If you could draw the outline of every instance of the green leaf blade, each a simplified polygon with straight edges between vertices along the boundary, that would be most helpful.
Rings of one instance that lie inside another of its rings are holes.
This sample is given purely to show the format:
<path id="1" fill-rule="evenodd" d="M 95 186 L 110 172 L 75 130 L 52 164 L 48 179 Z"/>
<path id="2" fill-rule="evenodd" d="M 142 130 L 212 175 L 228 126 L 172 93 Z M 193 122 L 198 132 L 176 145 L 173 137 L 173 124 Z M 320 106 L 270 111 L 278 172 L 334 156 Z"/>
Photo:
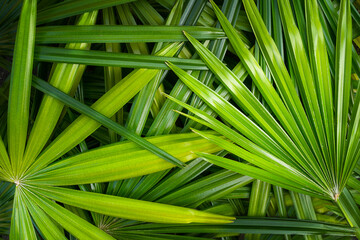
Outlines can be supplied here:
<path id="1" fill-rule="evenodd" d="M 217 28 L 197 26 L 162 26 L 140 25 L 135 26 L 129 25 L 114 25 L 110 26 L 104 25 L 97 25 L 93 26 L 61 26 L 41 27 L 37 29 L 36 36 L 36 44 L 63 43 L 128 43 L 151 42 L 173 42 L 186 41 L 186 40 L 181 31 L 185 31 L 194 36 L 195 38 L 203 40 L 216 39 L 221 39 L 226 37 L 223 31 Z M 92 34 L 96 32 L 99 34 Z"/>
<path id="2" fill-rule="evenodd" d="M 350 8 L 350 0 L 341 0 L 340 13 L 337 28 L 335 63 L 335 83 L 336 105 L 336 155 L 337 159 L 336 170 L 338 178 L 339 178 L 337 182 L 340 184 L 338 191 L 340 193 L 344 184 L 342 177 L 344 169 L 343 168 L 346 151 L 346 136 L 348 121 L 348 117 L 351 83 L 351 70 L 352 60 L 351 62 L 352 53 L 351 49 L 352 45 L 352 24 Z"/>
<path id="3" fill-rule="evenodd" d="M 24 0 L 16 38 L 12 68 L 9 97 L 8 118 L 8 131 L 9 155 L 11 160 L 15 178 L 19 178 L 19 171 L 26 143 L 28 124 L 32 73 L 33 63 L 33 58 L 35 42 L 36 16 L 37 0 Z"/>
<path id="4" fill-rule="evenodd" d="M 93 50 L 87 50 L 65 49 L 60 48 L 39 46 L 35 50 L 34 58 L 39 61 L 64 63 L 81 64 L 97 66 L 110 66 L 117 67 L 138 68 L 161 69 L 168 69 L 164 62 L 167 61 L 172 61 L 185 69 L 196 70 L 207 70 L 207 68 L 200 60 L 194 59 L 185 59 L 173 57 L 134 54 L 130 53 L 120 53 L 108 52 Z"/>
<path id="5" fill-rule="evenodd" d="M 180 207 L 163 204 L 130 199 L 102 194 L 86 192 L 68 189 L 52 187 L 32 188 L 32 190 L 40 194 L 61 202 L 107 215 L 128 219 L 135 219 L 140 221 L 166 223 L 220 223 L 228 223 L 233 222 L 234 218 L 204 212 L 187 208 Z"/>
<path id="6" fill-rule="evenodd" d="M 114 144 L 92 151 L 92 150 L 64 160 L 56 164 L 51 165 L 42 171 L 27 178 L 28 183 L 47 185 L 66 185 L 83 184 L 97 182 L 104 182 L 130 178 L 144 175 L 167 169 L 174 167 L 174 165 L 165 161 L 154 154 L 131 142 L 123 142 Z M 192 151 L 196 150 L 213 153 L 222 149 L 204 139 L 193 134 L 179 134 L 168 136 L 153 137 L 148 139 L 149 142 L 159 147 L 173 156 L 185 162 L 192 160 L 196 156 Z"/>

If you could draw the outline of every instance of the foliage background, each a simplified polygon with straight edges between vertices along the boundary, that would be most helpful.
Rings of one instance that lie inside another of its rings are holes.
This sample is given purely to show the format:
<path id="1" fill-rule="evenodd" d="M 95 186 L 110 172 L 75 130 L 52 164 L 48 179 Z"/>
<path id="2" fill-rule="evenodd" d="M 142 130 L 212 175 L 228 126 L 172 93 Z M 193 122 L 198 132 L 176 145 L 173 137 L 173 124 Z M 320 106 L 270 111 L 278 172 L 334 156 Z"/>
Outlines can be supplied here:
<path id="1" fill-rule="evenodd" d="M 360 100 L 359 87 L 360 61 L 356 52 L 359 47 L 360 2 L 345 0 L 242 1 L 164 0 L 74 0 L 70 1 L 48 0 L 0 0 L 0 235 L 12 239 L 297 239 L 352 239 L 360 236 L 360 185 L 359 181 L 360 129 Z"/>

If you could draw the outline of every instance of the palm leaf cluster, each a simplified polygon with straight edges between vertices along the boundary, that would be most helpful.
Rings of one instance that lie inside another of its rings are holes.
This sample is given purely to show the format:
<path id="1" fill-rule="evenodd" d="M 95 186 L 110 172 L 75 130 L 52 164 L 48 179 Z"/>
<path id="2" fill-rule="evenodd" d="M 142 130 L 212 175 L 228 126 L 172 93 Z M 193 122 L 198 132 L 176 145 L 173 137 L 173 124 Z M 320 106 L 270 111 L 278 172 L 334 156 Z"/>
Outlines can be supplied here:
<path id="1" fill-rule="evenodd" d="M 269 1 L 237 0 L 212 1 L 196 0 L 100 0 L 0 0 L 0 122 L 0 237 L 14 239 L 301 239 L 352 239 L 360 236 L 360 165 L 360 96 L 359 92 L 360 60 L 358 54 L 360 18 L 358 1 L 342 0 L 273 0 Z"/>

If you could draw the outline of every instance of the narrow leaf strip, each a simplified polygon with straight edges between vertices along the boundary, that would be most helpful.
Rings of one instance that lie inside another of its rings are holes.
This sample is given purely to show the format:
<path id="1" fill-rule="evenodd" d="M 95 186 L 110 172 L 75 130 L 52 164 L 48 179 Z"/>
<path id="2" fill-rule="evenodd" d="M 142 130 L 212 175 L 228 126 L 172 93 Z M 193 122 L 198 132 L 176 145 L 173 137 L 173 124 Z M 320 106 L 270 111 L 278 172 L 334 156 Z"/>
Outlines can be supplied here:
<path id="1" fill-rule="evenodd" d="M 265 218 L 243 217 L 235 219 L 234 223 L 223 225 L 203 225 L 195 224 L 189 225 L 153 224 L 146 224 L 126 227 L 122 230 L 125 232 L 137 231 L 137 232 L 141 231 L 145 233 L 167 233 L 170 231 L 174 233 L 216 233 L 223 234 L 227 233 L 232 234 L 257 233 L 262 234 L 268 234 L 281 235 L 285 234 L 298 235 L 308 235 L 319 234 L 339 236 L 341 237 L 348 236 L 354 236 L 355 230 L 347 226 L 325 223 L 317 221 L 308 221 L 286 218 L 288 219 L 276 218 Z"/>
<path id="2" fill-rule="evenodd" d="M 182 33 L 182 31 L 186 31 L 197 39 L 202 40 L 225 38 L 225 34 L 221 29 L 209 27 L 195 26 L 162 26 L 140 25 L 135 26 L 117 25 L 112 26 L 110 25 L 97 25 L 93 26 L 57 26 L 41 27 L 37 29 L 36 36 L 36 44 L 61 43 L 127 43 L 150 42 L 170 42 L 185 41 L 187 40 Z M 98 34 L 94 34 L 95 31 Z"/>
<path id="3" fill-rule="evenodd" d="M 172 57 L 168 57 L 148 55 L 143 55 L 128 53 L 119 53 L 91 50 L 83 50 L 67 49 L 52 47 L 39 46 L 35 50 L 34 58 L 39 61 L 52 62 L 58 62 L 99 66 L 115 66 L 131 68 L 140 68 L 163 69 L 168 69 L 164 62 L 167 61 L 171 61 L 178 65 L 184 69 L 199 70 L 207 70 L 207 68 L 202 61 L 195 59 L 185 59 Z"/>
<path id="4" fill-rule="evenodd" d="M 351 50 L 352 44 L 352 24 L 350 8 L 350 0 L 342 0 L 340 4 L 340 13 L 338 22 L 336 42 L 335 65 L 335 83 L 336 105 L 336 154 L 337 162 L 336 167 L 338 179 L 338 184 L 344 185 L 343 171 L 348 171 L 344 167 L 347 143 L 346 145 L 346 137 L 348 122 L 349 103 L 350 99 L 351 85 L 351 76 L 352 54 Z M 342 189 L 337 189 L 339 195 Z"/>
<path id="5" fill-rule="evenodd" d="M 11 80 L 10 84 L 8 110 L 8 136 L 9 154 L 13 169 L 15 178 L 19 177 L 19 170 L 23 156 L 26 142 L 28 126 L 31 84 L 33 64 L 33 57 L 35 41 L 36 15 L 37 0 L 24 0 L 16 37 L 11 75 Z"/>

